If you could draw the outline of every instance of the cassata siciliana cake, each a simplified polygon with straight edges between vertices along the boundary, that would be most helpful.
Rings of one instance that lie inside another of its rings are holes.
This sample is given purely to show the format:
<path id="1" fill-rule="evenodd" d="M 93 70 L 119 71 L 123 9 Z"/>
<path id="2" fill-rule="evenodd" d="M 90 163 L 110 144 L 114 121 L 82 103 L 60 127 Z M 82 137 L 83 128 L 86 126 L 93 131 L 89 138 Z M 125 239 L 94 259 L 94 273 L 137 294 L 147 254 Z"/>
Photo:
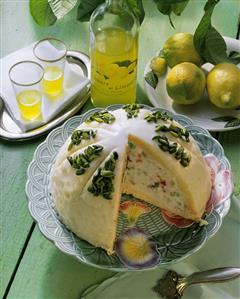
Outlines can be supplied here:
<path id="1" fill-rule="evenodd" d="M 67 140 L 58 153 L 50 174 L 50 192 L 52 196 L 55 208 L 64 224 L 78 236 L 95 246 L 105 249 L 109 254 L 113 254 L 120 202 L 122 193 L 131 194 L 135 197 L 177 215 L 200 222 L 211 192 L 210 170 L 205 161 L 196 142 L 185 128 L 175 121 L 167 113 L 159 111 L 152 112 L 136 104 L 124 106 L 114 111 L 101 110 L 90 115 L 87 120 L 78 127 Z"/>

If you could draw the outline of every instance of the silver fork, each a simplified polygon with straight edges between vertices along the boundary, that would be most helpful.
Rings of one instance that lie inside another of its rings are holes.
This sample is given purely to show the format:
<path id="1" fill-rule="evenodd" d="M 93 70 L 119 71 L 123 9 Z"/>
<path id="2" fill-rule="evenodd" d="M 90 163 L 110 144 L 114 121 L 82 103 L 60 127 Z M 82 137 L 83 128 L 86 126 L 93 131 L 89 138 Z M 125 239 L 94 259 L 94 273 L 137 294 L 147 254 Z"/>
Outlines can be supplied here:
<path id="1" fill-rule="evenodd" d="M 178 299 L 182 297 L 183 293 L 187 287 L 193 284 L 202 283 L 219 282 L 223 282 L 234 279 L 240 277 L 240 268 L 227 267 L 225 268 L 218 268 L 200 272 L 196 272 L 190 275 L 185 277 L 181 276 L 176 272 L 171 270 L 166 273 L 166 276 L 158 281 L 156 286 L 153 287 L 153 290 L 159 294 L 162 298 L 169 299 Z"/>

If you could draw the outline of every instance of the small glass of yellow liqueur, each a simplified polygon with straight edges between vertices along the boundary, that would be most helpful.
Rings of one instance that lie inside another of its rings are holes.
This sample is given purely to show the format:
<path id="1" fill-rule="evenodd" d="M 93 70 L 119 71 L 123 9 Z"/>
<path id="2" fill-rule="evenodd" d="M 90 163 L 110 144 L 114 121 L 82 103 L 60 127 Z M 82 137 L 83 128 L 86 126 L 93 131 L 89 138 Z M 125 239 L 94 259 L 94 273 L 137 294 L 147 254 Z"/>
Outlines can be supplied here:
<path id="1" fill-rule="evenodd" d="M 18 63 L 17 63 L 12 66 L 9 71 L 9 77 L 12 83 L 16 96 L 16 98 L 20 114 L 23 119 L 27 121 L 32 121 L 41 118 L 42 114 L 41 108 L 42 106 L 42 97 L 40 83 L 43 79 L 44 71 L 41 65 L 35 62 L 31 61 L 23 61 Z"/>
<path id="2" fill-rule="evenodd" d="M 66 46 L 62 41 L 52 37 L 48 37 L 39 41 L 34 45 L 33 52 L 36 58 L 40 61 L 41 65 L 43 65 L 44 69 L 44 75 L 42 83 L 43 92 L 48 96 L 53 99 L 58 99 L 60 94 L 61 95 L 63 91 L 64 77 L 64 71 L 66 59 L 66 55 L 67 51 Z"/>

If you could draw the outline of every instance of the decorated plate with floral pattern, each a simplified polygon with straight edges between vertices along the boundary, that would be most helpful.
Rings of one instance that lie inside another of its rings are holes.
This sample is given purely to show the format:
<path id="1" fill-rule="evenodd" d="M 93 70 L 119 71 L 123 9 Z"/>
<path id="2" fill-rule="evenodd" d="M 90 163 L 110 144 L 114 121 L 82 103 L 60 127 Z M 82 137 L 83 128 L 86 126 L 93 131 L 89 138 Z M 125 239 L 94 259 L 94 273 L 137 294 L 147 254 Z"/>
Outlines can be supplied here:
<path id="1" fill-rule="evenodd" d="M 115 253 L 110 256 L 103 249 L 95 247 L 72 233 L 61 221 L 54 209 L 52 199 L 48 189 L 50 171 L 59 150 L 71 133 L 81 124 L 87 115 L 76 116 L 68 120 L 64 125 L 53 130 L 44 142 L 37 147 L 34 157 L 28 168 L 28 180 L 26 184 L 26 192 L 28 199 L 28 205 L 30 213 L 37 223 L 40 230 L 44 236 L 53 242 L 62 252 L 74 256 L 80 261 L 96 267 L 119 271 L 152 269 L 164 265 L 179 261 L 187 257 L 201 248 L 207 240 L 217 232 L 221 225 L 223 218 L 229 210 L 232 190 L 232 181 L 230 164 L 224 155 L 222 147 L 206 130 L 194 125 L 190 119 L 184 116 L 171 113 L 163 109 L 153 108 L 143 105 L 147 109 L 154 111 L 159 110 L 167 112 L 177 121 L 187 128 L 197 142 L 211 170 L 211 179 L 213 184 L 211 196 L 206 206 L 206 210 L 201 224 L 190 221 L 169 213 L 157 207 L 126 194 L 122 195 L 118 222 L 117 237 L 115 244 Z M 114 105 L 107 108 L 109 111 L 119 109 L 122 105 Z M 86 114 L 92 113 L 100 109 L 93 109 Z"/>

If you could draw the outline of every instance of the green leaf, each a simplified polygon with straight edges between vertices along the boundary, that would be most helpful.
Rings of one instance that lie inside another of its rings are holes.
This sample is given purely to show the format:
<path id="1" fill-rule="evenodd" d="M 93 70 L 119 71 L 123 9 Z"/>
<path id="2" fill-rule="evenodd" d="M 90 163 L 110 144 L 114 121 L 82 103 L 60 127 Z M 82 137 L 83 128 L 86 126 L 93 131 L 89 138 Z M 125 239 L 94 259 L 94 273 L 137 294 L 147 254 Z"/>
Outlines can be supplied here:
<path id="1" fill-rule="evenodd" d="M 85 21 L 89 21 L 90 18 L 94 10 L 101 4 L 105 2 L 104 0 L 80 0 L 79 7 L 78 5 L 77 19 L 83 22 Z"/>
<path id="2" fill-rule="evenodd" d="M 160 4 L 158 0 L 154 0 L 154 1 L 156 4 L 158 9 L 162 14 L 166 15 L 170 15 L 171 13 L 171 5 L 169 4 L 161 3 Z"/>
<path id="3" fill-rule="evenodd" d="M 96 8 L 101 4 L 105 2 L 105 0 L 80 0 L 79 7 L 78 5 L 78 10 L 77 19 L 81 21 L 89 21 L 91 15 Z M 140 24 L 141 24 L 144 18 L 145 14 L 142 2 L 142 0 L 127 0 L 128 5 L 130 6 L 136 16 L 139 20 Z"/>
<path id="4" fill-rule="evenodd" d="M 240 125 L 240 119 L 236 117 L 230 116 L 224 116 L 220 117 L 214 118 L 212 120 L 219 122 L 225 122 L 227 123 L 223 126 L 226 128 L 231 127 L 235 127 Z"/>
<path id="5" fill-rule="evenodd" d="M 233 119 L 227 122 L 224 127 L 226 128 L 231 127 L 235 127 L 240 126 L 240 119 L 238 118 L 234 118 L 236 119 Z"/>
<path id="6" fill-rule="evenodd" d="M 215 65 L 219 63 L 226 62 L 231 62 L 227 55 L 227 49 L 226 44 L 223 38 L 219 32 L 212 26 L 211 21 L 212 14 L 214 9 L 216 5 L 220 0 L 208 0 L 204 8 L 205 13 L 200 22 L 194 34 L 194 45 L 199 54 L 205 62 L 209 62 Z"/>
<path id="7" fill-rule="evenodd" d="M 208 30 L 212 27 L 211 22 L 211 17 L 216 4 L 217 4 L 219 0 L 208 0 L 208 1 L 204 8 L 205 12 L 205 13 L 200 22 L 194 34 L 194 45 L 200 56 L 204 52 L 205 48 L 205 38 Z"/>
<path id="8" fill-rule="evenodd" d="M 173 3 L 173 5 L 187 1 L 185 0 L 154 0 L 155 3 L 157 4 L 157 3 L 169 5 L 170 3 L 172 5 Z"/>
<path id="9" fill-rule="evenodd" d="M 146 82 L 152 87 L 155 89 L 158 83 L 158 78 L 156 74 L 152 71 L 151 71 L 147 73 L 145 77 Z"/>
<path id="10" fill-rule="evenodd" d="M 140 24 L 143 22 L 145 16 L 145 12 L 143 7 L 142 0 L 127 0 L 128 4 L 131 8 L 133 11 L 133 12 L 138 19 Z"/>
<path id="11" fill-rule="evenodd" d="M 136 63 L 136 59 L 135 61 L 126 60 L 122 60 L 124 61 L 117 61 L 112 63 L 115 64 L 116 64 L 120 67 L 127 67 L 133 63 Z"/>
<path id="12" fill-rule="evenodd" d="M 240 52 L 232 51 L 229 55 L 229 60 L 236 64 L 240 63 Z"/>
<path id="13" fill-rule="evenodd" d="M 57 19 L 61 19 L 62 18 L 68 13 L 72 10 L 77 3 L 78 0 L 48 0 L 48 2 L 54 14 L 57 18 Z"/>
<path id="14" fill-rule="evenodd" d="M 238 119 L 238 118 L 231 116 L 223 116 L 214 118 L 211 119 L 217 122 L 227 122 Z"/>
<path id="15" fill-rule="evenodd" d="M 229 60 L 226 51 L 227 49 L 226 44 L 222 36 L 221 35 L 215 28 L 212 27 L 207 31 L 205 39 L 205 44 L 204 59 L 213 64 L 217 64 Z"/>
<path id="16" fill-rule="evenodd" d="M 55 23 L 57 19 L 52 10 L 48 2 L 48 0 L 30 0 L 29 4 L 30 8 L 30 12 L 34 20 L 38 25 L 43 26 L 49 26 Z"/>
<path id="17" fill-rule="evenodd" d="M 182 12 L 183 12 L 189 1 L 190 0 L 185 0 L 184 2 L 176 4 L 172 4 L 172 10 L 175 15 L 180 16 Z"/>
<path id="18" fill-rule="evenodd" d="M 162 14 L 167 15 L 168 15 L 170 23 L 173 28 L 175 28 L 171 18 L 171 13 L 175 13 L 174 14 L 179 16 L 185 8 L 189 1 L 190 0 L 154 0 L 154 1 L 156 4 L 158 9 Z"/>

